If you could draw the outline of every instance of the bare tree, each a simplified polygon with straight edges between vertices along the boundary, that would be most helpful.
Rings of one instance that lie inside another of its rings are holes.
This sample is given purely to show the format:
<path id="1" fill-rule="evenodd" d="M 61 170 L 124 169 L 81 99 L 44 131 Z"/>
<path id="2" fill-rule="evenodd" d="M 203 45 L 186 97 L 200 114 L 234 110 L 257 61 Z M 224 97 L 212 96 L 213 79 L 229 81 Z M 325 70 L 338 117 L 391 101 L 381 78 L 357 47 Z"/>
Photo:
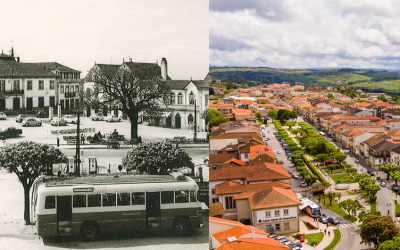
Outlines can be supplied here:
<path id="1" fill-rule="evenodd" d="M 111 109 L 117 109 L 123 112 L 129 119 L 131 123 L 131 139 L 138 139 L 138 124 L 139 114 L 143 116 L 152 118 L 161 117 L 162 112 L 165 111 L 171 99 L 171 89 L 167 82 L 161 78 L 160 72 L 160 68 L 157 64 L 133 63 L 128 67 L 125 63 L 119 68 L 115 74 L 109 74 L 105 73 L 98 67 L 93 67 L 89 73 L 86 80 L 96 83 L 93 92 L 84 94 L 84 102 L 88 104 L 102 106 L 106 105 Z"/>

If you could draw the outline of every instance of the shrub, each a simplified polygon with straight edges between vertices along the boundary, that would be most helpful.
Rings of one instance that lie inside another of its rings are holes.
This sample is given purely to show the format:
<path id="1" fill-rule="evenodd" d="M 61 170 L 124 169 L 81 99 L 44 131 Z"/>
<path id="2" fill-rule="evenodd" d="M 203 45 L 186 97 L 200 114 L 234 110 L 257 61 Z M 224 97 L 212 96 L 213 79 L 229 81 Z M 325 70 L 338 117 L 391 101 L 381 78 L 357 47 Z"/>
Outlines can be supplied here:
<path id="1" fill-rule="evenodd" d="M 299 233 L 296 234 L 292 237 L 297 240 L 301 239 L 300 238 L 300 237 Z"/>
<path id="2" fill-rule="evenodd" d="M 318 245 L 318 241 L 315 239 L 311 241 L 310 244 L 311 246 L 315 246 Z"/>

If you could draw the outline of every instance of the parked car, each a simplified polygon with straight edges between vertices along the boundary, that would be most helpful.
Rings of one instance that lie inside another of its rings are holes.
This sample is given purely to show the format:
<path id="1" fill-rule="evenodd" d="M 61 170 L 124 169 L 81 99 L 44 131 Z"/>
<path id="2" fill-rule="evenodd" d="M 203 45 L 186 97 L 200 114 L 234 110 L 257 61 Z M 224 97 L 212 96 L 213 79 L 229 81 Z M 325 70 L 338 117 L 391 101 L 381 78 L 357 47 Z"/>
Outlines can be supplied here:
<path id="1" fill-rule="evenodd" d="M 360 163 L 359 160 L 355 160 L 355 163 L 358 164 Z"/>
<path id="2" fill-rule="evenodd" d="M 6 120 L 7 119 L 7 115 L 5 113 L 1 112 L 0 113 L 0 120 Z"/>
<path id="3" fill-rule="evenodd" d="M 385 187 L 386 187 L 386 182 L 382 182 L 381 181 L 380 186 Z"/>
<path id="4" fill-rule="evenodd" d="M 303 246 L 299 243 L 293 243 L 286 246 L 290 247 L 292 250 L 295 249 L 299 249 Z"/>
<path id="5" fill-rule="evenodd" d="M 39 120 L 38 120 L 34 117 L 28 117 L 24 119 L 21 125 L 25 127 L 34 126 L 41 126 L 42 124 L 43 123 Z"/>
<path id="6" fill-rule="evenodd" d="M 278 241 L 286 240 L 286 237 L 284 236 L 279 236 L 275 239 Z"/>
<path id="7" fill-rule="evenodd" d="M 344 154 L 348 155 L 349 153 L 348 149 L 347 151 L 344 151 Z"/>
<path id="8" fill-rule="evenodd" d="M 299 175 L 293 173 L 292 175 L 291 173 L 292 178 L 297 179 L 299 179 Z"/>
<path id="9" fill-rule="evenodd" d="M 305 182 L 301 182 L 300 185 L 300 187 L 307 187 L 307 184 Z"/>
<path id="10" fill-rule="evenodd" d="M 392 191 L 397 192 L 399 192 L 399 188 L 396 186 L 392 186 Z"/>
<path id="11" fill-rule="evenodd" d="M 330 217 L 328 220 L 328 222 L 334 225 L 336 225 L 340 223 L 339 219 L 338 219 L 334 217 Z"/>
<path id="12" fill-rule="evenodd" d="M 279 236 L 277 235 L 269 235 L 269 238 L 276 240 Z"/>
<path id="13" fill-rule="evenodd" d="M 67 125 L 67 121 L 62 118 L 60 118 L 56 117 L 52 119 L 50 123 L 53 126 L 65 126 Z"/>
<path id="14" fill-rule="evenodd" d="M 40 118 L 44 118 L 49 117 L 48 113 L 46 111 L 40 110 L 41 111 L 37 111 L 36 116 L 36 117 Z"/>
<path id="15" fill-rule="evenodd" d="M 21 123 L 24 119 L 28 117 L 28 115 L 22 114 L 18 115 L 16 118 L 15 116 L 15 120 L 17 123 Z"/>
<path id="16" fill-rule="evenodd" d="M 368 170 L 367 173 L 368 174 L 372 176 L 375 176 L 375 173 L 372 171 Z"/>
<path id="17" fill-rule="evenodd" d="M 290 170 L 288 170 L 286 171 L 290 174 L 292 174 Z"/>
<path id="18" fill-rule="evenodd" d="M 77 124 L 77 117 L 76 117 L 73 115 L 64 115 L 63 118 L 67 123 L 76 124 Z"/>
<path id="19" fill-rule="evenodd" d="M 323 214 L 319 217 L 319 221 L 325 224 L 327 224 L 329 221 L 330 216 L 327 214 Z"/>
<path id="20" fill-rule="evenodd" d="M 104 116 L 102 114 L 98 113 L 96 114 L 95 114 L 91 116 L 90 117 L 92 121 L 101 121 L 99 120 L 103 121 L 104 120 Z"/>
<path id="21" fill-rule="evenodd" d="M 108 122 L 120 122 L 121 120 L 121 118 L 114 115 L 111 115 L 107 116 L 105 120 Z"/>
<path id="22" fill-rule="evenodd" d="M 7 138 L 16 137 L 22 134 L 22 129 L 18 129 L 14 127 L 2 127 L 0 130 L 0 139 L 3 140 Z"/>
<path id="23" fill-rule="evenodd" d="M 279 150 L 278 149 L 277 154 L 280 154 L 282 152 Z"/>

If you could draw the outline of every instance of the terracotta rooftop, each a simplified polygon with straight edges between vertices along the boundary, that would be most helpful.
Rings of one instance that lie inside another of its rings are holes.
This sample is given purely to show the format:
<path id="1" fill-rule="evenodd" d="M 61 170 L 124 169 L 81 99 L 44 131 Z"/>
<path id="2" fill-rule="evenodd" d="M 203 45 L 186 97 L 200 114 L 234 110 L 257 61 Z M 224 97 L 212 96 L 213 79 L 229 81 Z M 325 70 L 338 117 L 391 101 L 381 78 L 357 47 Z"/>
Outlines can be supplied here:
<path id="1" fill-rule="evenodd" d="M 223 163 L 231 159 L 235 159 L 236 157 L 230 154 L 224 153 L 220 154 L 209 154 L 209 164 L 218 163 Z"/>
<path id="2" fill-rule="evenodd" d="M 261 139 L 261 137 L 260 133 L 254 132 L 250 132 L 248 133 L 227 133 L 218 135 L 214 137 L 210 138 L 211 140 L 220 139 L 238 139 L 245 138 L 245 137 L 249 138 L 253 136 L 260 137 Z"/>
<path id="3" fill-rule="evenodd" d="M 244 225 L 242 226 L 238 226 L 212 235 L 220 244 L 221 242 L 221 238 L 226 239 L 234 236 L 239 239 L 242 235 L 248 234 L 252 233 L 252 230 L 253 226 L 249 225 Z M 263 235 L 268 236 L 269 234 L 257 228 L 255 228 L 255 233 Z"/>
<path id="4" fill-rule="evenodd" d="M 225 213 L 224 209 L 221 203 L 222 202 L 215 202 L 217 203 L 213 203 L 209 205 L 209 216 L 213 216 L 220 215 Z"/>
<path id="5" fill-rule="evenodd" d="M 240 183 L 232 181 L 227 181 L 220 184 L 216 185 L 215 191 L 217 195 L 228 194 L 236 194 L 246 192 L 251 192 L 261 190 L 270 187 L 277 187 L 286 189 L 290 189 L 292 187 L 287 183 L 282 182 L 278 181 L 275 181 L 267 183 L 262 183 L 252 184 L 240 185 Z"/>
<path id="6" fill-rule="evenodd" d="M 236 221 L 225 219 L 214 217 L 209 217 L 209 221 L 218 222 L 218 223 L 227 224 L 233 225 L 242 226 L 243 224 L 237 221 Z"/>

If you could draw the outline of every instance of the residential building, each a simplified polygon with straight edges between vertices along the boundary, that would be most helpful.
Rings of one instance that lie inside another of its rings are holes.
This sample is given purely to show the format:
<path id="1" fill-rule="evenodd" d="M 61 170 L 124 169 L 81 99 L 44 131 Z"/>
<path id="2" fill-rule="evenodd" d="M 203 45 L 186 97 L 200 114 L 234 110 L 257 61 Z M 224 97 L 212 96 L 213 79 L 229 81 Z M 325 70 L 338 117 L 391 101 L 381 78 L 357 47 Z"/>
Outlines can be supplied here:
<path id="1" fill-rule="evenodd" d="M 232 104 L 216 103 L 209 103 L 209 109 L 214 109 L 221 113 L 224 117 L 230 117 L 233 112 L 233 106 Z"/>
<path id="2" fill-rule="evenodd" d="M 400 146 L 400 144 L 396 144 L 387 140 L 382 140 L 382 141 L 371 147 L 370 146 L 369 157 L 369 164 L 373 169 L 378 170 L 380 165 L 386 164 L 390 164 L 391 162 L 391 156 L 390 151 L 399 146 Z"/>

